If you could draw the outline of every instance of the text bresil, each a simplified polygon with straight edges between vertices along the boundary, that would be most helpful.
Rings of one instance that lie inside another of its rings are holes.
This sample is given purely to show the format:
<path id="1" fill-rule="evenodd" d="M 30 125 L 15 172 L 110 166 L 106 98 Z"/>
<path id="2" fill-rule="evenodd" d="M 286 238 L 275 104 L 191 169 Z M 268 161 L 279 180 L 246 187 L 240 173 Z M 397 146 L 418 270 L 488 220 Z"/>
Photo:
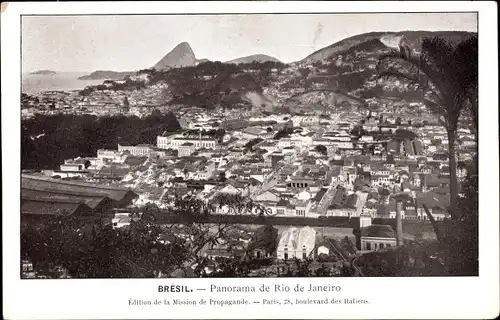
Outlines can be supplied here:
<path id="1" fill-rule="evenodd" d="M 170 293 L 187 292 L 193 292 L 193 290 L 184 285 L 162 285 L 158 286 L 158 292 Z"/>

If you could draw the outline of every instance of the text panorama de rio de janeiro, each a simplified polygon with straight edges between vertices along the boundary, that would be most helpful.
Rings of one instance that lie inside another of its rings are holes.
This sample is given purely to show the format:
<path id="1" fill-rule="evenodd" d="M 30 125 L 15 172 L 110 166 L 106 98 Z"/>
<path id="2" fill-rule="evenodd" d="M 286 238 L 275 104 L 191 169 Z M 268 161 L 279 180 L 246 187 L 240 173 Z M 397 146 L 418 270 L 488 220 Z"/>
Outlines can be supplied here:
<path id="1" fill-rule="evenodd" d="M 225 292 L 288 292 L 292 291 L 299 292 L 337 292 L 341 291 L 341 287 L 336 285 L 326 284 L 328 285 L 316 285 L 310 284 L 307 286 L 297 284 L 292 289 L 292 286 L 283 284 L 267 285 L 263 284 L 259 287 L 253 285 L 245 286 L 223 286 L 211 284 L 208 290 L 210 292 L 216 292 L 218 293 Z M 179 285 L 160 285 L 158 288 L 158 292 L 192 292 L 195 291 L 187 286 Z M 204 288 L 200 288 L 196 290 L 207 290 Z"/>

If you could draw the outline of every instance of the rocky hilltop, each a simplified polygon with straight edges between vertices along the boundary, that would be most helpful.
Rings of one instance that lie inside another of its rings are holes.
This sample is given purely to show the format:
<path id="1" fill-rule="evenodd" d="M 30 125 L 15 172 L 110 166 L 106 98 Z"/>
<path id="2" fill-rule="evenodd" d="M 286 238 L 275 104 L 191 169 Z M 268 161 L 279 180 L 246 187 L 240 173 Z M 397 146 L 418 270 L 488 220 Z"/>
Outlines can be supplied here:
<path id="1" fill-rule="evenodd" d="M 262 63 L 270 61 L 271 62 L 281 62 L 281 61 L 273 57 L 267 55 L 261 54 L 255 54 L 257 55 L 252 55 L 239 58 L 228 61 L 226 63 L 238 64 L 249 63 L 257 62 Z"/>
<path id="2" fill-rule="evenodd" d="M 154 69 L 159 70 L 163 70 L 172 68 L 187 67 L 196 65 L 198 61 L 190 45 L 186 42 L 182 42 L 174 48 L 168 53 L 160 60 L 154 65 Z"/>
<path id="3" fill-rule="evenodd" d="M 185 42 L 182 42 L 174 48 L 168 53 L 159 61 L 154 65 L 154 69 L 159 70 L 165 70 L 173 68 L 188 67 L 196 66 L 196 65 L 210 61 L 211 60 L 205 59 L 197 59 L 194 52 L 189 43 Z M 242 57 L 225 62 L 231 64 L 241 64 L 257 62 L 257 63 L 272 62 L 280 62 L 279 60 L 273 57 L 266 55 L 260 54 L 253 55 Z"/>
<path id="4" fill-rule="evenodd" d="M 403 42 L 411 48 L 416 49 L 420 47 L 422 39 L 425 37 L 433 37 L 438 36 L 443 38 L 452 43 L 457 43 L 473 34 L 468 32 L 454 31 L 404 31 L 400 32 L 374 32 L 362 34 L 347 38 L 319 50 L 311 54 L 302 60 L 300 62 L 324 60 L 327 59 L 333 55 L 338 54 L 362 43 L 376 39 L 380 41 L 389 47 L 398 47 L 401 42 Z"/>

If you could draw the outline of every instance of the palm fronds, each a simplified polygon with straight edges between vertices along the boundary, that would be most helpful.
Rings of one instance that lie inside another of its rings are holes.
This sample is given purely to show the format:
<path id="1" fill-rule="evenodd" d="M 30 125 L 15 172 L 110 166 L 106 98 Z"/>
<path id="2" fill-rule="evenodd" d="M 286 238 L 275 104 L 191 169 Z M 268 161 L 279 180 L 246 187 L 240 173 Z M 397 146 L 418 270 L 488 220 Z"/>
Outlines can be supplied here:
<path id="1" fill-rule="evenodd" d="M 466 101 L 474 98 L 477 86 L 477 38 L 473 37 L 466 40 L 454 47 L 442 38 L 436 37 L 434 38 L 427 38 L 422 41 L 422 52 L 418 53 L 405 46 L 400 46 L 399 50 L 394 50 L 381 56 L 377 65 L 380 79 L 396 78 L 405 80 L 428 94 L 433 96 L 433 100 L 425 100 L 426 104 L 432 112 L 443 117 L 447 128 L 452 130 L 456 129 L 456 124 Z M 477 102 L 474 106 L 473 114 L 477 114 Z"/>
<path id="2" fill-rule="evenodd" d="M 466 40 L 455 46 L 440 37 L 422 39 L 421 52 L 412 51 L 408 46 L 400 45 L 399 50 L 394 50 L 381 56 L 377 65 L 377 69 L 379 73 L 379 79 L 401 79 L 422 90 L 425 96 L 423 101 L 428 109 L 439 117 L 439 121 L 447 130 L 449 142 L 450 166 L 450 187 L 451 203 L 450 212 L 453 217 L 457 216 L 456 209 L 458 194 L 454 146 L 458 121 L 462 110 L 469 107 L 477 130 L 477 38 L 473 37 Z"/>

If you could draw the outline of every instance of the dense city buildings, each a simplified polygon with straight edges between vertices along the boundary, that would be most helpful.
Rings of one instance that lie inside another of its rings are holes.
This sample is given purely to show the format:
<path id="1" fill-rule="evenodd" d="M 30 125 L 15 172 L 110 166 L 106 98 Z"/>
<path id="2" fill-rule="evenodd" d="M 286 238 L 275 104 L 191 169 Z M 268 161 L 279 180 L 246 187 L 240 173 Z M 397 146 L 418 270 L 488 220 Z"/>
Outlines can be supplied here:
<path id="1" fill-rule="evenodd" d="M 449 165 L 446 153 L 446 134 L 441 127 L 431 123 L 423 124 L 415 117 L 412 124 L 390 125 L 367 118 L 365 111 L 351 112 L 352 121 L 332 119 L 322 125 L 319 117 L 313 114 L 298 116 L 282 114 L 265 117 L 254 115 L 233 129 L 229 126 L 207 126 L 207 123 L 237 121 L 230 113 L 220 114 L 185 111 L 181 117 L 190 119 L 189 124 L 174 132 L 166 132 L 157 136 L 156 144 L 116 145 L 116 149 L 98 149 L 94 157 L 80 157 L 64 160 L 59 169 L 23 174 L 23 216 L 44 216 L 61 212 L 77 216 L 101 216 L 116 229 L 127 228 L 134 219 L 132 213 L 152 205 L 161 210 L 175 209 L 175 198 L 192 198 L 207 204 L 221 196 L 236 196 L 253 203 L 254 207 L 225 205 L 215 208 L 211 215 L 218 216 L 257 217 L 261 216 L 279 218 L 282 225 L 297 225 L 288 229 L 280 227 L 271 249 L 251 249 L 254 257 L 275 257 L 277 263 L 296 258 L 300 260 L 330 256 L 345 257 L 329 241 L 341 241 L 346 235 L 360 253 L 396 248 L 401 245 L 397 238 L 408 241 L 421 234 L 433 238 L 423 206 L 427 207 L 436 221 L 448 218 L 449 192 Z M 241 256 L 249 246 L 255 229 L 204 249 L 202 254 L 210 260 Z M 461 144 L 458 160 L 470 159 L 474 153 L 474 137 L 468 129 L 460 129 L 457 134 Z M 398 214 L 402 221 L 399 229 L 394 223 Z M 388 112 L 382 113 L 387 121 L 394 120 Z M 361 230 L 359 236 L 353 235 L 352 228 Z M 364 128 L 360 136 L 356 130 L 360 125 Z M 407 195 L 403 200 L 394 198 L 400 194 Z M 126 209 L 122 212 L 113 212 L 121 206 Z M 466 173 L 459 171 L 459 177 L 464 177 Z M 183 232 L 179 231 L 176 236 L 182 237 Z M 321 222 L 314 225 L 311 219 Z"/>

